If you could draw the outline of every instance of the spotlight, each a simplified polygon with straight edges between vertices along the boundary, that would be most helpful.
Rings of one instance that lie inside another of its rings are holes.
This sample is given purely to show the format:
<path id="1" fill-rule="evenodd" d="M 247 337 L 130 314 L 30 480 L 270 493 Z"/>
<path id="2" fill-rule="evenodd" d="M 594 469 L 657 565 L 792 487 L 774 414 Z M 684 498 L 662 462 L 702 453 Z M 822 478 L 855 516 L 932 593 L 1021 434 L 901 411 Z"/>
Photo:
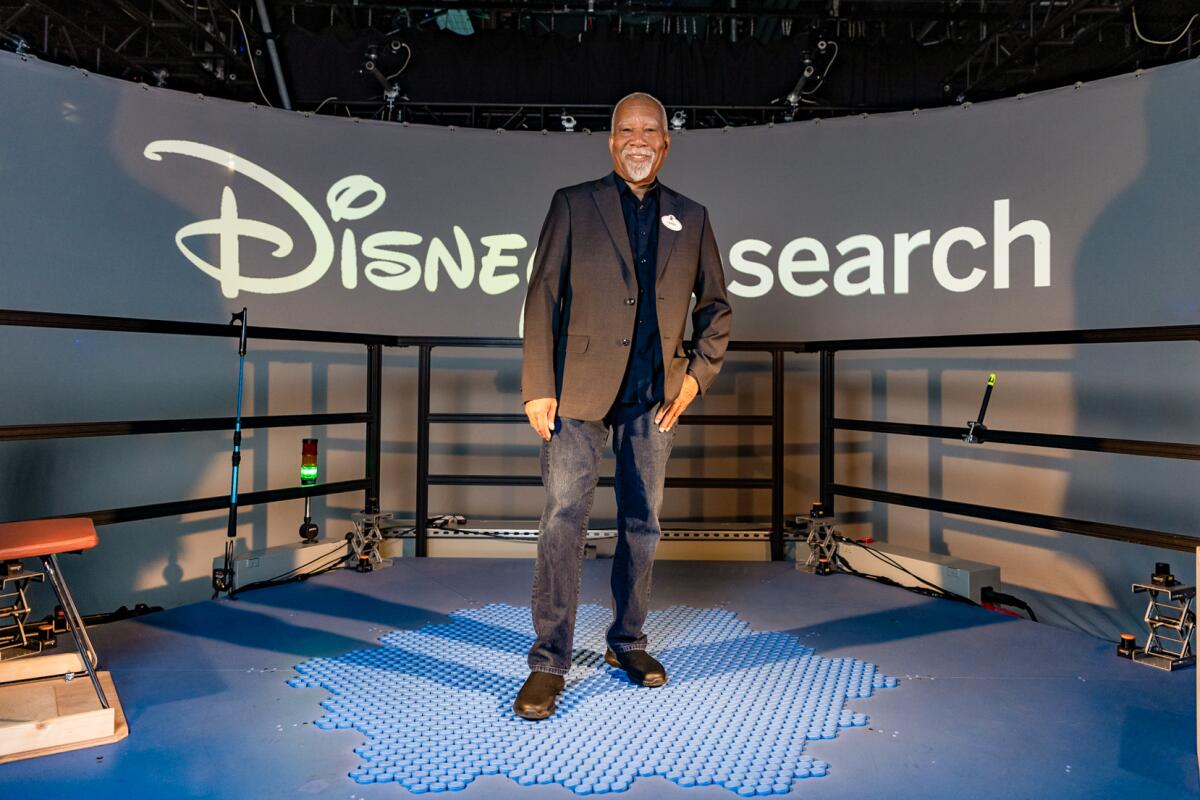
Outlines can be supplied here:
<path id="1" fill-rule="evenodd" d="M 560 118 L 563 129 L 567 132 L 573 132 L 577 124 L 575 118 L 569 114 L 564 110 L 562 113 Z"/>
<path id="2" fill-rule="evenodd" d="M 672 130 L 677 131 L 682 130 L 685 126 L 687 118 L 686 113 L 682 110 L 675 111 L 670 120 L 670 126 Z"/>

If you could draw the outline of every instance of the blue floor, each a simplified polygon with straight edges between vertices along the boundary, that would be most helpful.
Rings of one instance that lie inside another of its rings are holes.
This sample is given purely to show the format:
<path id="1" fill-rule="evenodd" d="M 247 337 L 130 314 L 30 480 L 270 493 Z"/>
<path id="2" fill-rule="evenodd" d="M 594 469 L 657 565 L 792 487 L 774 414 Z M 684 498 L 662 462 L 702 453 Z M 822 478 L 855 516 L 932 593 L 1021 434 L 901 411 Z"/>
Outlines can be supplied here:
<path id="1" fill-rule="evenodd" d="M 116 745 L 0 766 L 0 788 L 40 798 L 406 798 L 413 793 L 395 782 L 361 785 L 349 776 L 395 755 L 477 764 L 479 775 L 445 798 L 574 798 L 580 786 L 630 778 L 617 798 L 733 799 L 744 793 L 746 774 L 731 779 L 740 785 L 681 785 L 683 756 L 730 781 L 734 766 L 777 765 L 771 791 L 787 768 L 793 770 L 786 798 L 1121 798 L 1132 796 L 1198 797 L 1194 672 L 1169 674 L 1117 659 L 1107 642 L 842 575 L 821 577 L 795 572 L 790 563 L 658 563 L 655 570 L 654 608 L 672 684 L 657 690 L 630 686 L 594 658 L 604 609 L 585 609 L 581 616 L 580 667 L 552 725 L 504 719 L 503 695 L 524 668 L 518 607 L 528 607 L 532 563 L 520 560 L 412 559 L 373 574 L 331 573 L 312 581 L 250 593 L 236 601 L 206 602 L 95 629 L 94 637 L 120 694 L 131 728 L 130 738 Z M 404 650 L 392 683 L 405 698 L 390 714 L 375 714 L 379 733 L 410 731 L 406 743 L 366 755 L 372 732 L 328 724 L 361 706 L 339 706 L 315 671 L 302 675 L 297 664 L 357 663 L 390 647 Z M 804 705 L 803 661 L 844 665 L 859 697 Z M 538 759 L 525 759 L 517 776 L 489 773 L 479 755 L 502 750 L 501 722 L 512 722 Z M 691 646 L 706 633 L 767 644 L 747 669 L 731 669 L 729 649 Z M 606 606 L 609 561 L 586 562 L 581 601 Z M 442 664 L 412 645 L 433 631 L 439 643 L 459 641 L 470 654 Z M 472 713 L 463 715 L 455 702 L 468 661 L 485 686 Z M 777 723 L 788 719 L 806 726 L 802 746 Z M 428 728 L 438 737 L 425 752 L 412 746 Z M 443 713 L 430 716 L 418 702 L 423 691 Z M 896 688 L 880 688 L 875 676 L 898 677 Z M 577 762 L 590 769 L 548 769 Z"/>

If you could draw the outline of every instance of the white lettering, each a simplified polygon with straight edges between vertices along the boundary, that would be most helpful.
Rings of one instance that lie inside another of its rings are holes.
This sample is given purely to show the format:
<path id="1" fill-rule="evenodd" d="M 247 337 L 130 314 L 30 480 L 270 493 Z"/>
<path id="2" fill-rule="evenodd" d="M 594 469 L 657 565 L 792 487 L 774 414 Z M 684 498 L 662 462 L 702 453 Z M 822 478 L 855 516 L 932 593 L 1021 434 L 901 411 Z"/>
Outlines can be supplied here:
<path id="1" fill-rule="evenodd" d="M 761 297 L 769 292 L 774 282 L 774 275 L 767 265 L 747 259 L 745 253 L 753 253 L 766 257 L 772 249 L 770 244 L 757 239 L 746 239 L 735 243 L 730 251 L 729 262 L 734 269 L 758 279 L 756 284 L 746 284 L 735 281 L 728 285 L 728 290 L 736 296 L 747 298 Z"/>
<path id="2" fill-rule="evenodd" d="M 353 290 L 357 287 L 358 275 L 358 254 L 355 236 L 352 230 L 348 229 L 343 232 L 341 251 L 341 273 L 342 283 L 345 288 Z"/>
<path id="3" fill-rule="evenodd" d="M 1028 236 L 1033 244 L 1034 266 L 1034 287 L 1050 287 L 1050 231 L 1046 223 L 1035 219 L 1026 220 L 1011 228 L 1009 223 L 1010 215 L 1010 199 L 1001 199 L 994 202 L 994 222 L 993 233 L 995 253 L 994 258 L 994 287 L 998 289 L 1009 289 L 1009 248 L 1014 240 L 1023 236 Z"/>
<path id="4" fill-rule="evenodd" d="M 490 295 L 500 295 L 520 285 L 520 277 L 515 274 L 497 274 L 497 270 L 518 267 L 519 261 L 515 254 L 506 254 L 504 250 L 521 250 L 527 246 L 527 241 L 523 236 L 514 233 L 485 236 L 480 240 L 488 249 L 481 261 L 481 268 L 479 276 L 479 286 L 484 293 Z"/>
<path id="5" fill-rule="evenodd" d="M 907 294 L 909 290 L 909 257 L 914 250 L 922 246 L 929 246 L 931 239 L 931 231 L 927 229 L 914 234 L 900 233 L 894 235 L 895 261 L 893 270 L 894 294 Z"/>
<path id="6" fill-rule="evenodd" d="M 790 294 L 800 297 L 813 297 L 821 293 L 829 286 L 823 278 L 809 283 L 799 283 L 794 276 L 799 273 L 828 272 L 830 268 L 828 254 L 824 246 L 814 238 L 800 237 L 788 242 L 780 251 L 778 268 L 780 284 Z M 811 254 L 810 258 L 798 260 L 797 255 L 804 252 Z"/>
<path id="7" fill-rule="evenodd" d="M 326 201 L 331 217 L 334 221 L 363 219 L 376 211 L 385 202 L 386 194 L 384 187 L 365 175 L 350 175 L 335 182 L 327 192 Z M 355 206 L 354 202 L 367 193 L 373 194 L 374 198 L 362 206 Z"/>
<path id="8" fill-rule="evenodd" d="M 948 254 L 952 245 L 959 242 L 970 244 L 973 249 L 978 249 L 986 245 L 986 239 L 977 229 L 965 226 L 948 229 L 934 244 L 932 258 L 932 266 L 935 277 L 944 288 L 954 292 L 965 292 L 976 288 L 986 276 L 986 271 L 978 267 L 973 268 L 965 278 L 959 278 L 951 273 L 948 262 Z"/>
<path id="9" fill-rule="evenodd" d="M 192 264 L 220 282 L 223 296 L 236 299 L 239 291 L 274 294 L 297 291 L 312 285 L 324 275 L 332 261 L 334 246 L 333 237 L 314 206 L 287 183 L 267 170 L 222 149 L 186 140 L 156 140 L 147 145 L 142 154 L 149 160 L 161 161 L 164 153 L 194 157 L 242 174 L 273 192 L 296 211 L 307 226 L 314 241 L 314 252 L 311 261 L 297 273 L 273 278 L 249 277 L 241 275 L 238 238 L 244 236 L 266 240 L 276 245 L 272 257 L 285 258 L 292 250 L 292 238 L 279 228 L 264 222 L 238 219 L 236 198 L 231 187 L 225 187 L 222 194 L 221 215 L 218 219 L 201 221 L 185 226 L 176 233 L 176 245 Z M 214 265 L 206 262 L 186 246 L 185 239 L 198 235 L 218 235 L 220 264 Z"/>
<path id="10" fill-rule="evenodd" d="M 868 292 L 872 294 L 884 294 L 886 289 L 885 284 L 885 258 L 883 244 L 876 236 L 865 234 L 861 234 L 846 238 L 836 246 L 838 251 L 843 256 L 854 250 L 861 249 L 866 251 L 865 255 L 846 261 L 836 270 L 833 283 L 835 291 L 846 296 L 854 296 Z M 856 282 L 851 280 L 851 274 L 865 269 L 868 275 L 866 280 Z"/>
<path id="11" fill-rule="evenodd" d="M 397 231 L 384 231 L 367 236 L 363 243 L 363 253 L 367 258 L 374 259 L 366 264 L 364 271 L 368 281 L 379 288 L 391 291 L 405 291 L 416 286 L 421 278 L 421 265 L 419 260 L 411 254 L 388 249 L 392 247 L 419 245 L 423 238 L 416 233 Z"/>
<path id="12" fill-rule="evenodd" d="M 425 259 L 425 285 L 428 291 L 435 292 L 438 287 L 439 265 L 444 266 L 447 273 L 456 287 L 463 289 L 471 285 L 475 272 L 475 260 L 472 245 L 462 228 L 454 225 L 453 230 L 459 252 L 459 263 L 455 262 L 448 249 L 439 237 L 433 237 L 430 242 Z"/>

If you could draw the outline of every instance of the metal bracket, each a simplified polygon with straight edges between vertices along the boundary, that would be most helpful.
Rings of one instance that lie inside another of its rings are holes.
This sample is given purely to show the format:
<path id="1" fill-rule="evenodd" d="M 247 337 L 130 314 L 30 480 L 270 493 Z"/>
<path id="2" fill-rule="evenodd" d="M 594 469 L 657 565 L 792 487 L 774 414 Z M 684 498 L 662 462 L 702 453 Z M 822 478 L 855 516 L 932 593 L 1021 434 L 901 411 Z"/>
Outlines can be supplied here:
<path id="1" fill-rule="evenodd" d="M 991 395 L 996 382 L 996 373 L 990 373 L 988 379 L 977 419 L 967 422 L 967 432 L 961 437 L 964 442 L 971 444 L 979 444 L 985 441 L 987 429 L 984 424 L 984 420 L 990 400 Z"/>

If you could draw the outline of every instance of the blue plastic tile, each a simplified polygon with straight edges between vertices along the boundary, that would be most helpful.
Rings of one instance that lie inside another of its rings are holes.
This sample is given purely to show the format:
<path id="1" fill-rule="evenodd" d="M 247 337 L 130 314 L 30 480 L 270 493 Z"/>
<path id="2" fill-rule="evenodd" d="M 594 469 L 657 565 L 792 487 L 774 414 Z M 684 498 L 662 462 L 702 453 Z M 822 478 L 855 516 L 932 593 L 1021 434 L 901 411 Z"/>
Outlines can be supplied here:
<path id="1" fill-rule="evenodd" d="M 791 634 L 753 631 L 731 611 L 677 606 L 650 614 L 646 626 L 652 651 L 668 669 L 668 685 L 651 689 L 631 684 L 623 672 L 603 664 L 604 636 L 612 612 L 597 605 L 578 608 L 575 659 L 554 717 L 536 723 L 514 716 L 511 703 L 528 673 L 524 656 L 533 640 L 529 608 L 495 604 L 453 613 L 451 623 L 389 633 L 379 638 L 382 646 L 301 662 L 287 685 L 297 688 L 325 688 L 331 695 L 319 704 L 327 713 L 314 721 L 321 730 L 354 728 L 369 738 L 354 751 L 363 762 L 347 776 L 356 783 L 397 783 L 416 793 L 460 792 L 480 774 L 503 774 L 524 787 L 557 783 L 581 796 L 626 792 L 639 777 L 661 776 L 683 787 L 718 785 L 741 797 L 787 794 L 798 780 L 827 775 L 830 765 L 804 755 L 805 741 L 836 738 L 839 728 L 866 726 L 869 717 L 845 707 L 846 698 L 869 699 L 876 690 L 898 686 L 898 679 L 879 674 L 874 665 L 850 658 L 821 659 Z"/>

